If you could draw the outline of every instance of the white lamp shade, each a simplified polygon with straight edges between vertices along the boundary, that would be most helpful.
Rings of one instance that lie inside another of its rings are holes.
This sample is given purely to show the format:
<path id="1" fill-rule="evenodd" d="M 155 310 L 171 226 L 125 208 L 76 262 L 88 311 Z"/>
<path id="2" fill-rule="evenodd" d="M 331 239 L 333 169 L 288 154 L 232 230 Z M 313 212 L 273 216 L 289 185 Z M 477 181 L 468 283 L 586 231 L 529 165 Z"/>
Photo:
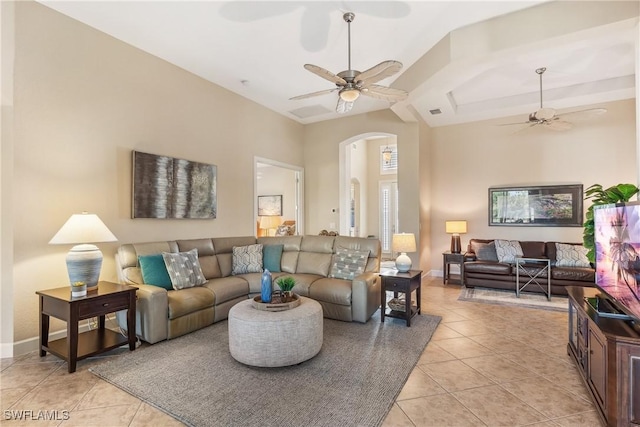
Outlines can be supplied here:
<path id="1" fill-rule="evenodd" d="M 399 234 L 394 234 L 392 238 L 392 250 L 396 252 L 416 252 L 416 244 L 415 237 L 413 233 L 401 233 Z"/>
<path id="2" fill-rule="evenodd" d="M 85 212 L 81 214 L 75 214 L 71 216 L 49 242 L 49 244 L 76 244 L 106 242 L 110 242 L 117 241 L 117 239 L 96 214 L 89 214 Z"/>
<path id="3" fill-rule="evenodd" d="M 445 224 L 445 229 L 446 233 L 453 234 L 467 233 L 467 221 L 463 220 L 455 220 L 453 221 L 446 221 Z"/>
<path id="4" fill-rule="evenodd" d="M 416 243 L 414 233 L 401 233 L 399 234 L 394 234 L 392 238 L 392 250 L 400 253 L 395 262 L 396 268 L 399 272 L 408 272 L 411 268 L 412 264 L 411 259 L 407 256 L 406 252 L 416 252 Z"/>
<path id="5" fill-rule="evenodd" d="M 98 215 L 85 213 L 72 215 L 51 240 L 49 244 L 75 244 L 66 257 L 70 286 L 79 281 L 85 283 L 87 290 L 97 289 L 103 256 L 100 250 L 93 243 L 118 241 L 113 234 L 99 218 Z"/>

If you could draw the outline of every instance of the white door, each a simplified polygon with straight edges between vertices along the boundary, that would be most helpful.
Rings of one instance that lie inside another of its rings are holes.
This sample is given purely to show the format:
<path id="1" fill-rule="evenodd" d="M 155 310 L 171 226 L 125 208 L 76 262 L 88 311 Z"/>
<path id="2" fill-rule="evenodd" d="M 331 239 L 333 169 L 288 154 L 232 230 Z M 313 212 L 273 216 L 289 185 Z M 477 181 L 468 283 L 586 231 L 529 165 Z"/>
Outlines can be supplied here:
<path id="1" fill-rule="evenodd" d="M 380 239 L 383 254 L 391 255 L 392 249 L 391 244 L 393 234 L 398 230 L 398 218 L 397 211 L 398 207 L 397 186 L 397 181 L 381 181 L 380 184 L 379 203 L 380 217 Z"/>

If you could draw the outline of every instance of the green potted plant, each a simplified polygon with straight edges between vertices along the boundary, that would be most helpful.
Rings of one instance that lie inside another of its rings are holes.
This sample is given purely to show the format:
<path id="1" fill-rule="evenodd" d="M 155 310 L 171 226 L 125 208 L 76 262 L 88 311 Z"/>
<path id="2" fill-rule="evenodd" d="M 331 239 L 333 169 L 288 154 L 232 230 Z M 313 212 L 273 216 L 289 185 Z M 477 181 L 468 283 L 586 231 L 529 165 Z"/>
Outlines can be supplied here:
<path id="1" fill-rule="evenodd" d="M 285 276 L 287 277 L 282 277 L 276 280 L 276 283 L 282 292 L 283 296 L 283 302 L 288 302 L 292 300 L 292 290 L 296 283 L 294 278 L 290 276 Z"/>
<path id="2" fill-rule="evenodd" d="M 623 184 L 621 183 L 605 189 L 599 184 L 595 184 L 589 187 L 585 191 L 585 200 L 591 199 L 592 204 L 588 209 L 586 213 L 586 219 L 584 223 L 583 242 L 584 246 L 588 250 L 587 257 L 591 263 L 595 263 L 595 227 L 593 210 L 595 206 L 617 203 L 627 202 L 640 191 L 640 188 L 633 184 Z"/>

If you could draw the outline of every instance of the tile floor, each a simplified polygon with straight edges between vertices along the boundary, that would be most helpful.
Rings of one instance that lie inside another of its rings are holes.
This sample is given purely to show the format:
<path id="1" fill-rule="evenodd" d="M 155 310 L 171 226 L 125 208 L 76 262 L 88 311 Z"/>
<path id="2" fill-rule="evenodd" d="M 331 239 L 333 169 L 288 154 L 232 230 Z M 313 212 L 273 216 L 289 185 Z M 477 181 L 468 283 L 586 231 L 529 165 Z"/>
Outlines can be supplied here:
<path id="1" fill-rule="evenodd" d="M 423 310 L 427 313 L 440 315 L 443 319 L 384 422 L 383 426 L 544 426 L 602 426 L 575 368 L 566 354 L 567 317 L 565 313 L 457 301 L 459 287 L 454 285 L 442 286 L 440 277 L 423 281 Z M 0 400 L 3 413 L 0 419 L 0 424 L 50 426 L 176 426 L 182 424 L 160 411 L 91 374 L 87 369 L 100 361 L 96 358 L 79 361 L 77 373 L 68 374 L 66 364 L 50 354 L 42 359 L 35 352 L 0 361 Z M 46 414 L 56 420 L 6 420 L 11 410 L 31 409 L 34 416 Z"/>

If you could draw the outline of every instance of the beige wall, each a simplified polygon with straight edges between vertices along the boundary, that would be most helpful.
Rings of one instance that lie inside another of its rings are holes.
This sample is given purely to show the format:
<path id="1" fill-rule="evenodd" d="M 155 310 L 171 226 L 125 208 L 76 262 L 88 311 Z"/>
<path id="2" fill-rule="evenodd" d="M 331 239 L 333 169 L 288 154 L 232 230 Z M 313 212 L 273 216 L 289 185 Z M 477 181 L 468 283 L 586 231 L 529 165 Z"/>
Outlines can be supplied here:
<path id="1" fill-rule="evenodd" d="M 488 226 L 488 188 L 492 186 L 511 185 L 542 185 L 580 183 L 586 188 L 596 183 L 608 186 L 623 182 L 635 183 L 637 178 L 635 127 L 635 99 L 599 105 L 608 109 L 607 113 L 590 121 L 575 121 L 574 129 L 564 132 L 555 132 L 540 128 L 514 133 L 518 128 L 495 125 L 517 121 L 521 116 L 431 129 L 431 161 L 427 164 L 430 171 L 430 206 L 423 211 L 431 213 L 431 266 L 438 271 L 442 269 L 442 252 L 448 250 L 451 237 L 443 232 L 446 219 L 466 219 L 468 223 L 468 234 L 461 236 L 464 249 L 470 238 L 509 238 L 525 240 L 554 240 L 574 242 L 582 242 L 582 227 L 520 227 Z M 420 175 L 423 185 L 429 182 L 428 176 Z"/>
<path id="2" fill-rule="evenodd" d="M 278 152 L 278 161 L 302 166 L 302 126 L 267 109 L 36 3 L 19 1 L 16 5 L 15 117 L 14 198 L 9 200 L 2 193 L 2 206 L 12 204 L 14 213 L 14 283 L 3 282 L 1 286 L 12 286 L 14 294 L 14 341 L 21 341 L 38 335 L 38 306 L 35 291 L 67 284 L 64 256 L 70 247 L 47 245 L 50 239 L 71 214 L 85 210 L 97 213 L 118 238 L 119 242 L 99 245 L 105 255 L 101 279 L 116 280 L 113 254 L 121 243 L 210 236 L 255 234 L 253 174 L 254 156 L 273 158 Z M 174 220 L 130 219 L 131 153 L 133 149 L 218 165 L 218 217 L 214 220 Z M 64 323 L 54 322 L 52 329 L 60 328 Z M 3 300 L 3 313 L 10 302 Z"/>

